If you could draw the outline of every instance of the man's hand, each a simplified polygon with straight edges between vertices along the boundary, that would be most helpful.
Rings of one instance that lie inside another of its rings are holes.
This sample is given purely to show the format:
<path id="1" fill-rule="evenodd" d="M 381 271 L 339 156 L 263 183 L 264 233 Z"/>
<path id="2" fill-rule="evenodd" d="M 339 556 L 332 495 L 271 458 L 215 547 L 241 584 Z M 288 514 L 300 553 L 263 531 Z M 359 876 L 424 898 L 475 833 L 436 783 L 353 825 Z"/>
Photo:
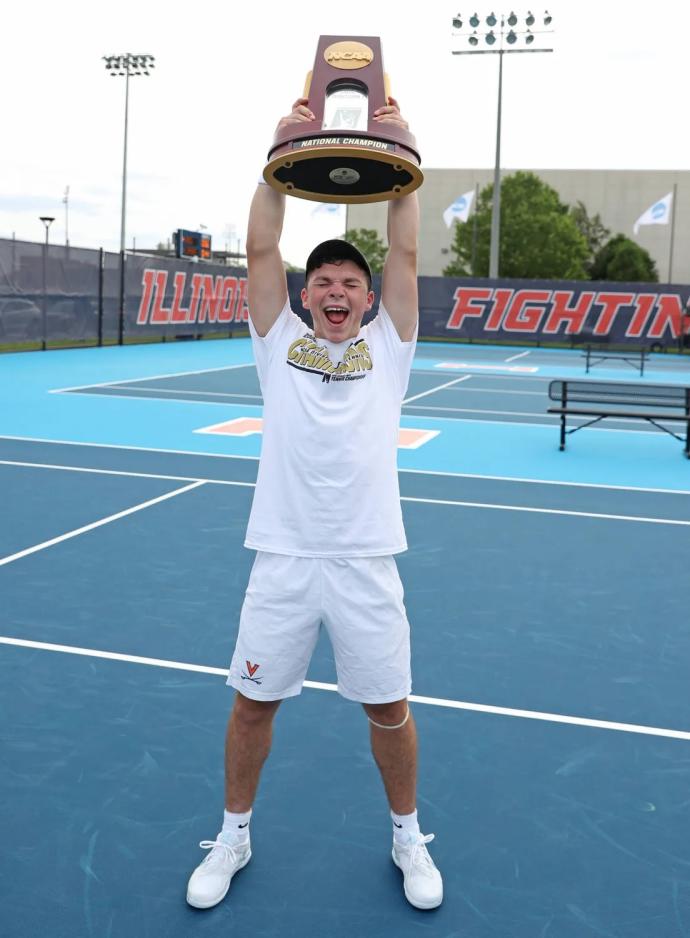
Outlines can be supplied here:
<path id="1" fill-rule="evenodd" d="M 404 119 L 400 113 L 398 102 L 393 97 L 388 97 L 388 104 L 377 109 L 373 115 L 373 120 L 379 123 L 388 123 L 393 124 L 406 130 L 409 130 L 408 122 Z"/>
<path id="2" fill-rule="evenodd" d="M 298 98 L 293 105 L 291 113 L 281 118 L 278 124 L 277 129 L 279 130 L 291 124 L 305 122 L 309 122 L 315 120 L 315 116 L 311 110 L 307 106 L 308 102 L 308 98 Z"/>

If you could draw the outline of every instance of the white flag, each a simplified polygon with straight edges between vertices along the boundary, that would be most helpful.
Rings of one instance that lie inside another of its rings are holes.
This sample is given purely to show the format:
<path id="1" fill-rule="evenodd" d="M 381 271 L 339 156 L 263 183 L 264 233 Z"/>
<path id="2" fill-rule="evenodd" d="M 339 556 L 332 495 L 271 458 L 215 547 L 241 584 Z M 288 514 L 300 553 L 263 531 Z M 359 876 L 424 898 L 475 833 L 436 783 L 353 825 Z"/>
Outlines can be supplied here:
<path id="1" fill-rule="evenodd" d="M 454 220 L 465 222 L 468 220 L 475 192 L 474 190 L 470 190 L 456 199 L 443 213 L 443 218 L 447 227 L 450 228 Z"/>
<path id="2" fill-rule="evenodd" d="M 634 225 L 633 231 L 636 236 L 640 226 L 652 224 L 668 224 L 670 217 L 672 205 L 673 193 L 671 192 L 647 209 L 637 220 Z"/>

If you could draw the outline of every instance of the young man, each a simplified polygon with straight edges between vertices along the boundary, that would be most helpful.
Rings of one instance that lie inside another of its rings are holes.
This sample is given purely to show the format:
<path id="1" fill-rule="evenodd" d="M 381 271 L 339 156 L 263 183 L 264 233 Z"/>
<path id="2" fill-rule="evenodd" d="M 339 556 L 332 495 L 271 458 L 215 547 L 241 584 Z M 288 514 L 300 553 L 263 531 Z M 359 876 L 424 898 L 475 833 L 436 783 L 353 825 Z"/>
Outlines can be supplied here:
<path id="1" fill-rule="evenodd" d="M 224 898 L 233 875 L 251 859 L 249 824 L 261 770 L 270 748 L 273 718 L 282 700 L 300 693 L 321 624 L 327 629 L 334 649 L 340 695 L 362 704 L 369 720 L 372 751 L 382 777 L 393 820 L 393 860 L 402 871 L 406 898 L 417 908 L 436 908 L 442 901 L 442 880 L 425 847 L 434 835 L 421 835 L 416 814 L 416 731 L 407 700 L 411 688 L 409 634 L 402 589 L 393 555 L 406 549 L 396 467 L 399 418 L 414 353 L 418 319 L 416 266 L 419 217 L 416 193 L 388 203 L 389 250 L 383 272 L 380 310 L 372 323 L 362 328 L 362 318 L 374 303 L 369 264 L 355 247 L 339 239 L 318 245 L 308 258 L 302 302 L 314 321 L 311 330 L 291 311 L 279 243 L 285 208 L 284 196 L 260 183 L 251 206 L 247 239 L 248 297 L 254 353 L 264 399 L 264 434 L 257 482 L 245 544 L 257 552 L 245 598 L 228 682 L 237 692 L 226 735 L 226 801 L 223 827 L 215 841 L 203 841 L 200 846 L 211 851 L 189 879 L 187 901 L 197 908 L 209 908 Z M 299 99 L 278 126 L 314 120 L 306 99 Z M 373 118 L 407 127 L 393 98 Z"/>

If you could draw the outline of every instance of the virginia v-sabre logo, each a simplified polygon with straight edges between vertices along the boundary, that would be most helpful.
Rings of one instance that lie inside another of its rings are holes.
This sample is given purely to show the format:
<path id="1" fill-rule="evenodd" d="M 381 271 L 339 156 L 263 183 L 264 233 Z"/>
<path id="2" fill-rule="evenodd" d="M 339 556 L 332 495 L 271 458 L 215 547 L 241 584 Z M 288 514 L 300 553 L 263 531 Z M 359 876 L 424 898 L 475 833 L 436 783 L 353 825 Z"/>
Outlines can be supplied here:
<path id="1" fill-rule="evenodd" d="M 320 375 L 324 382 L 363 379 L 374 366 L 367 343 L 362 339 L 351 343 L 345 351 L 342 361 L 336 364 L 331 360 L 328 348 L 324 345 L 320 345 L 313 334 L 309 333 L 291 343 L 287 356 L 287 364 L 300 370 Z"/>
<path id="2" fill-rule="evenodd" d="M 252 664 L 248 659 L 245 662 L 248 674 L 243 671 L 241 674 L 242 680 L 248 680 L 258 685 L 262 684 L 263 677 L 254 677 L 261 664 Z"/>

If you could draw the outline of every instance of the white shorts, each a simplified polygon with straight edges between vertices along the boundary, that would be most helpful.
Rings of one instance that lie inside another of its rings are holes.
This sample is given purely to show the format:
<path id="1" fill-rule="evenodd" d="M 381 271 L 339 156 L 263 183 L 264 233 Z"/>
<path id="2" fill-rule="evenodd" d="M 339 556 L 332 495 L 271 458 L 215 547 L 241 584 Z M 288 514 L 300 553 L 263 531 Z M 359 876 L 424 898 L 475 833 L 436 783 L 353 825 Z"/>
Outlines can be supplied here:
<path id="1" fill-rule="evenodd" d="M 327 629 L 334 652 L 338 681 L 338 692 L 345 698 L 364 703 L 386 703 L 406 698 L 411 690 L 410 653 L 410 630 L 403 602 L 403 589 L 393 556 L 357 558 L 306 558 L 259 552 L 253 565 L 241 614 L 238 638 L 227 682 L 246 696 L 258 700 L 277 700 L 300 694 L 322 623 Z"/>

